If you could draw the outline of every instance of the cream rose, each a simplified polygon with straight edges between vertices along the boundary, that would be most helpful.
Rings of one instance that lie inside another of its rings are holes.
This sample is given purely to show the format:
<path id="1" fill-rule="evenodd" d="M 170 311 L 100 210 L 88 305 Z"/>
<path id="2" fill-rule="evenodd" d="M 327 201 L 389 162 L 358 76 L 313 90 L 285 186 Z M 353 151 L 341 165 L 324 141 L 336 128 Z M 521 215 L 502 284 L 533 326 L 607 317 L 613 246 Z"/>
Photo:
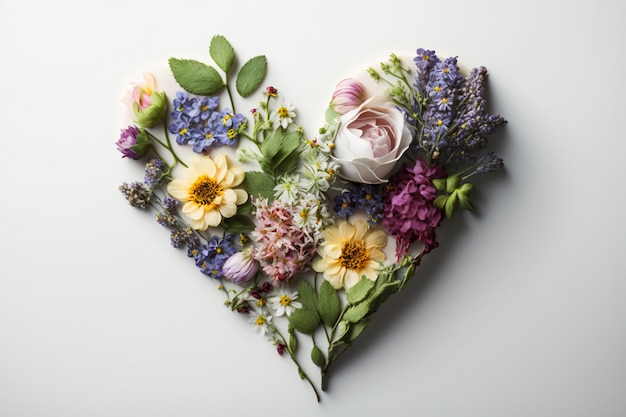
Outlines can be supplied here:
<path id="1" fill-rule="evenodd" d="M 358 107 L 346 113 L 339 118 L 334 140 L 334 146 L 332 158 L 340 165 L 340 175 L 349 180 L 361 183 L 384 183 L 396 164 L 408 148 L 412 140 L 411 134 L 405 123 L 403 114 L 385 96 L 374 96 L 364 102 Z"/>

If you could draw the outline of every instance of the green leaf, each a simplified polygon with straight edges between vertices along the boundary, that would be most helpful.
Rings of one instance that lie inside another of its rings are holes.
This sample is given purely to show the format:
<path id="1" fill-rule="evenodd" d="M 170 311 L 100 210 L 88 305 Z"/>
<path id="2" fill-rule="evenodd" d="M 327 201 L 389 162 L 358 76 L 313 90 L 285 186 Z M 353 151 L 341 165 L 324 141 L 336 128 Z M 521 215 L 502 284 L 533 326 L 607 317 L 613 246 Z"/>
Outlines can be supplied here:
<path id="1" fill-rule="evenodd" d="M 474 209 L 472 204 L 469 198 L 466 194 L 460 192 L 456 195 L 458 196 L 459 205 L 464 209 L 469 211 L 473 211 Z"/>
<path id="2" fill-rule="evenodd" d="M 458 186 L 462 178 L 458 175 L 454 175 L 449 177 L 446 179 L 446 190 L 448 193 L 452 193 Z"/>
<path id="3" fill-rule="evenodd" d="M 356 323 L 355 323 L 351 326 L 350 327 L 349 331 L 344 338 L 346 343 L 351 343 L 358 338 L 365 329 L 367 327 L 368 321 L 366 320 L 362 320 Z"/>
<path id="4" fill-rule="evenodd" d="M 356 304 L 366 298 L 373 287 L 374 289 L 375 282 L 363 276 L 360 281 L 348 290 L 346 292 L 347 299 L 348 303 L 352 304 Z"/>
<path id="5" fill-rule="evenodd" d="M 317 328 L 320 322 L 320 318 L 316 310 L 312 310 L 304 307 L 295 310 L 289 315 L 288 320 L 291 327 L 300 332 L 304 334 L 312 334 Z"/>
<path id="6" fill-rule="evenodd" d="M 343 315 L 342 319 L 351 323 L 355 323 L 359 321 L 369 314 L 370 310 L 370 303 L 366 300 L 356 305 L 349 307 Z"/>
<path id="7" fill-rule="evenodd" d="M 369 310 L 368 315 L 373 314 L 388 298 L 399 290 L 400 286 L 400 281 L 394 280 L 387 283 L 377 289 L 375 293 L 371 296 Z"/>
<path id="8" fill-rule="evenodd" d="M 261 196 L 266 198 L 271 202 L 274 198 L 274 193 L 275 181 L 271 176 L 263 172 L 257 171 L 251 171 L 246 173 L 245 178 L 245 186 L 249 194 L 255 197 Z"/>
<path id="9" fill-rule="evenodd" d="M 247 233 L 253 231 L 255 228 L 255 223 L 249 216 L 241 214 L 237 214 L 229 218 L 223 219 L 222 225 L 227 232 L 234 233 Z"/>
<path id="10" fill-rule="evenodd" d="M 289 173 L 293 173 L 296 169 L 300 160 L 300 152 L 294 152 L 291 154 L 278 165 L 274 166 L 273 171 L 275 176 L 278 177 Z"/>
<path id="11" fill-rule="evenodd" d="M 277 155 L 281 148 L 286 133 L 280 129 L 271 131 L 264 139 L 263 142 L 260 143 L 259 148 L 264 158 L 270 160 Z"/>
<path id="12" fill-rule="evenodd" d="M 431 181 L 435 187 L 438 191 L 443 191 L 446 187 L 446 180 L 444 179 L 434 179 Z"/>
<path id="13" fill-rule="evenodd" d="M 304 308 L 315 311 L 317 315 L 317 310 L 318 298 L 315 290 L 308 281 L 300 280 L 297 286 L 297 290 L 299 295 L 299 300 L 303 307 Z"/>
<path id="14" fill-rule="evenodd" d="M 433 203 L 437 208 L 442 209 L 444 208 L 447 201 L 449 197 L 448 195 L 439 195 L 434 201 Z"/>
<path id="15" fill-rule="evenodd" d="M 185 90 L 190 93 L 203 96 L 212 95 L 219 91 L 225 85 L 221 77 L 215 68 L 195 60 L 170 58 L 168 62 L 173 75 L 179 85 Z"/>
<path id="16" fill-rule="evenodd" d="M 332 105 L 329 105 L 325 113 L 325 120 L 328 125 L 333 126 L 336 124 L 341 114 L 336 111 L 333 107 Z"/>
<path id="17" fill-rule="evenodd" d="M 234 50 L 231 45 L 224 36 L 219 35 L 215 35 L 212 39 L 210 44 L 209 51 L 211 57 L 218 66 L 227 74 L 233 63 L 235 57 Z"/>
<path id="18" fill-rule="evenodd" d="M 278 166 L 280 164 L 291 155 L 296 151 L 302 142 L 302 133 L 298 131 L 291 131 L 281 135 L 281 139 L 280 146 L 278 150 L 272 158 L 272 162 L 274 166 Z"/>
<path id="19" fill-rule="evenodd" d="M 456 209 L 458 201 L 458 194 L 455 189 L 449 197 L 446 202 L 444 207 L 446 216 L 447 218 L 451 218 L 453 214 Z"/>
<path id="20" fill-rule="evenodd" d="M 246 97 L 259 87 L 265 77 L 267 70 L 267 62 L 266 57 L 261 55 L 250 59 L 244 64 L 237 75 L 236 84 L 236 88 L 238 92 L 242 97 Z"/>
<path id="21" fill-rule="evenodd" d="M 323 321 L 327 326 L 332 327 L 338 319 L 341 312 L 341 303 L 337 292 L 328 281 L 325 280 L 321 285 L 317 305 L 319 313 Z"/>
<path id="22" fill-rule="evenodd" d="M 332 343 L 334 346 L 342 344 L 344 338 L 348 333 L 350 329 L 350 323 L 344 320 L 341 320 L 337 325 L 335 333 L 335 338 Z"/>
<path id="23" fill-rule="evenodd" d="M 324 355 L 320 349 L 315 345 L 314 345 L 311 352 L 311 358 L 314 364 L 321 368 L 322 367 L 326 364 L 326 359 Z"/>
<path id="24" fill-rule="evenodd" d="M 466 196 L 470 194 L 474 186 L 473 183 L 470 183 L 469 182 L 462 184 L 459 188 L 459 192 L 465 194 Z"/>

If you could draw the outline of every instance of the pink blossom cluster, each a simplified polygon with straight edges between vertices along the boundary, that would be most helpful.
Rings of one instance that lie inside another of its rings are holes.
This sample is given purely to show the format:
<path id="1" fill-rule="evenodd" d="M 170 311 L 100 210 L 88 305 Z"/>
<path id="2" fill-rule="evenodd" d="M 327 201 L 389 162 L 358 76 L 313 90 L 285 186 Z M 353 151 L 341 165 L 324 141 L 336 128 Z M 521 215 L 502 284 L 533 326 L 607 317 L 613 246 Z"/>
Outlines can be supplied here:
<path id="1" fill-rule="evenodd" d="M 307 270 L 310 262 L 316 253 L 318 242 L 314 232 L 306 227 L 302 228 L 297 226 L 295 221 L 296 215 L 296 208 L 280 200 L 274 200 L 271 204 L 264 198 L 259 198 L 254 201 L 255 208 L 256 227 L 252 234 L 258 244 L 255 250 L 255 257 L 261 265 L 263 270 L 275 283 L 282 282 L 287 282 L 296 274 Z"/>
<path id="2" fill-rule="evenodd" d="M 419 240 L 425 244 L 424 252 L 428 252 L 438 246 L 436 239 L 436 230 L 442 218 L 442 212 L 433 203 L 437 195 L 437 191 L 431 180 L 446 177 L 446 172 L 442 165 L 436 164 L 429 166 L 422 160 L 418 159 L 413 167 L 404 168 L 392 177 L 389 182 L 389 189 L 385 196 L 383 224 L 396 240 L 396 257 L 399 262 L 412 243 Z"/>

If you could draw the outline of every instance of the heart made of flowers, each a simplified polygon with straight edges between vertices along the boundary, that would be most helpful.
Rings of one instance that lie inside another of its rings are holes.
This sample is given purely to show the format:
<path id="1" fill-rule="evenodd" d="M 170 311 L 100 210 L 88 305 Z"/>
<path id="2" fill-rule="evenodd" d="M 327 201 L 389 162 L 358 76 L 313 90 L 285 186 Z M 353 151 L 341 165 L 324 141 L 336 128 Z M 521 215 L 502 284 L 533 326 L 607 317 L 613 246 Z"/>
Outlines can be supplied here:
<path id="1" fill-rule="evenodd" d="M 251 58 L 237 69 L 234 48 L 221 34 L 210 41 L 210 64 L 188 59 L 169 58 L 169 69 L 178 86 L 174 91 L 159 90 L 155 76 L 145 73 L 143 83 L 134 84 L 125 99 L 135 121 L 123 130 L 116 144 L 123 157 L 146 161 L 144 179 L 119 186 L 129 205 L 156 213 L 157 222 L 171 231 L 171 246 L 184 250 L 201 272 L 215 280 L 231 310 L 247 317 L 253 328 L 275 345 L 277 353 L 292 359 L 301 378 L 309 382 L 319 402 L 319 388 L 301 366 L 301 352 L 310 351 L 310 360 L 320 369 L 320 389 L 326 391 L 329 370 L 366 328 L 373 315 L 389 297 L 406 287 L 424 256 L 437 247 L 436 230 L 460 208 L 471 211 L 472 175 L 493 171 L 504 164 L 494 152 L 485 152 L 489 135 L 506 122 L 501 116 L 487 113 L 485 97 L 487 70 L 479 66 L 463 76 L 455 58 L 438 58 L 434 51 L 417 49 L 414 58 L 402 59 L 394 54 L 377 69 L 369 68 L 362 76 L 341 80 L 329 100 L 324 126 L 313 137 L 296 124 L 296 110 L 284 93 L 271 85 L 260 92 L 267 70 L 267 60 L 262 55 Z M 236 112 L 233 99 L 234 94 L 256 103 L 249 116 Z"/>

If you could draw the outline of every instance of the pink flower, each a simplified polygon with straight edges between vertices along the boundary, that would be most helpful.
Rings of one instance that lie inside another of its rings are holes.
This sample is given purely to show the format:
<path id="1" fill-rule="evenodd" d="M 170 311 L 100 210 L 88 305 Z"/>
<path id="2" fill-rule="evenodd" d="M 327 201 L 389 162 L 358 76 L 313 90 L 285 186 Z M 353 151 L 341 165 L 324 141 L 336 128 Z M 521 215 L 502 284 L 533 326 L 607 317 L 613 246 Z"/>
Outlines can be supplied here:
<path id="1" fill-rule="evenodd" d="M 335 90 L 332 96 L 331 105 L 337 113 L 342 115 L 360 106 L 365 100 L 365 93 L 363 85 L 359 81 L 349 78 L 341 81 L 336 85 Z"/>
<path id="2" fill-rule="evenodd" d="M 253 249 L 247 248 L 242 251 L 235 253 L 226 260 L 222 267 L 222 272 L 225 277 L 232 282 L 239 285 L 244 285 L 255 276 L 259 268 L 258 262 L 254 258 Z"/>
<path id="3" fill-rule="evenodd" d="M 400 260 L 408 250 L 411 244 L 418 240 L 425 244 L 424 252 L 428 252 L 438 246 L 436 239 L 436 230 L 442 220 L 442 212 L 432 204 L 438 192 L 430 180 L 445 177 L 445 170 L 443 166 L 436 164 L 429 167 L 423 160 L 418 159 L 415 166 L 403 169 L 394 176 L 390 181 L 391 186 L 385 197 L 383 224 L 396 240 L 396 260 Z"/>
<path id="4" fill-rule="evenodd" d="M 129 105 L 135 116 L 137 125 L 147 128 L 152 127 L 162 120 L 165 116 L 168 104 L 165 93 L 156 91 L 156 81 L 153 75 L 149 73 L 143 73 L 144 83 L 135 85 L 130 92 L 129 96 L 124 99 Z"/>
<path id="5" fill-rule="evenodd" d="M 122 158 L 126 157 L 131 158 L 136 160 L 141 158 L 141 157 L 145 156 L 145 152 L 140 152 L 142 151 L 141 147 L 136 147 L 137 143 L 137 137 L 141 134 L 140 130 L 136 127 L 131 125 L 125 129 L 121 129 L 121 134 L 119 139 L 116 143 L 117 150 L 122 153 Z"/>
<path id="6" fill-rule="evenodd" d="M 287 282 L 295 275 L 308 269 L 309 265 L 317 250 L 317 240 L 309 229 L 298 227 L 295 222 L 296 215 L 295 208 L 279 200 L 275 200 L 269 205 L 267 199 L 259 198 L 254 201 L 255 208 L 256 227 L 252 234 L 255 239 L 259 244 L 255 252 L 255 257 L 260 263 L 264 272 L 275 282 Z"/>
<path id="7" fill-rule="evenodd" d="M 337 130 L 334 139 L 333 159 L 340 167 L 340 175 L 349 180 L 360 183 L 384 183 L 412 141 L 411 133 L 405 125 L 405 120 L 403 115 L 392 102 L 381 96 L 375 96 L 365 101 L 358 107 L 346 113 L 339 118 Z"/>

